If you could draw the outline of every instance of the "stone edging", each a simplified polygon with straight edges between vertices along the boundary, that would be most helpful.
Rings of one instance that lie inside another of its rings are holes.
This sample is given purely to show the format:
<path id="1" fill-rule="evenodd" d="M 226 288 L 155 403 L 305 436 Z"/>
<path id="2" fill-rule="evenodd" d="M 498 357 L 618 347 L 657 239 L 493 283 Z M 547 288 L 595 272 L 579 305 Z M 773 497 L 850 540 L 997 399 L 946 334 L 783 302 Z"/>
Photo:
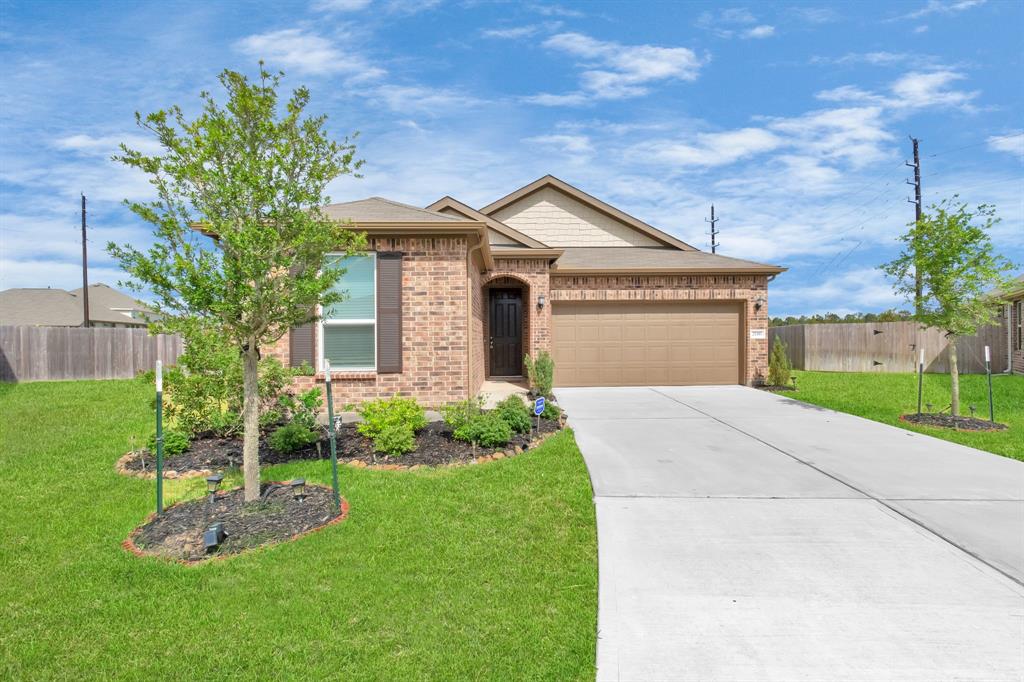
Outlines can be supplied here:
<path id="1" fill-rule="evenodd" d="M 154 558 L 189 566 L 208 563 L 212 561 L 221 561 L 246 554 L 261 547 L 281 544 L 293 541 L 338 523 L 346 519 L 349 511 L 349 504 L 346 498 L 341 497 L 341 513 L 323 525 L 291 536 L 286 539 L 248 549 L 231 554 L 220 555 L 205 559 L 188 560 L 184 559 L 176 559 L 145 552 L 135 544 L 134 540 L 144 526 L 152 521 L 158 515 L 154 512 L 150 513 L 142 523 L 137 526 L 121 544 L 122 548 L 134 555 L 141 558 Z M 191 499 L 177 502 L 168 509 L 178 505 L 196 501 Z M 287 485 L 288 482 L 270 481 L 266 484 Z M 326 485 L 310 483 L 306 485 L 329 489 Z M 240 487 L 232 490 L 240 490 Z"/>
<path id="2" fill-rule="evenodd" d="M 459 467 L 490 462 L 512 457 L 537 447 L 550 437 L 564 430 L 564 426 L 558 430 L 541 436 L 529 442 L 526 448 L 515 446 L 506 450 L 497 450 L 490 454 L 477 457 L 469 460 L 431 466 L 419 464 L 415 465 L 393 464 L 369 464 L 361 460 L 352 460 L 346 463 L 349 467 L 376 470 L 400 470 L 405 471 Z M 154 470 L 141 471 L 127 468 L 127 463 L 136 456 L 136 452 L 128 452 L 115 462 L 115 471 L 121 475 L 150 480 L 156 479 L 156 475 Z M 164 470 L 163 474 L 165 479 L 169 480 L 205 477 L 213 474 L 213 470 L 205 469 L 192 469 L 181 472 L 174 470 Z"/>

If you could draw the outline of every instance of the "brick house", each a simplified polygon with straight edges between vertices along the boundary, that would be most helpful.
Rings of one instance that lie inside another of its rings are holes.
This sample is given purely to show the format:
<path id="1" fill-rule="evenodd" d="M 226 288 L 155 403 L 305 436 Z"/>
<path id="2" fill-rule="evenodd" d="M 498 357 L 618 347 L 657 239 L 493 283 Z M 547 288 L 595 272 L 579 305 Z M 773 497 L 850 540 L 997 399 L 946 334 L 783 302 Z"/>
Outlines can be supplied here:
<path id="1" fill-rule="evenodd" d="M 1024 274 L 1016 279 L 1016 286 L 1003 293 L 1002 297 L 1007 301 L 1006 310 L 1003 316 L 1007 324 L 1007 336 L 1009 343 L 1009 362 L 1012 373 L 1019 374 L 1024 374 Z"/>
<path id="2" fill-rule="evenodd" d="M 548 350 L 555 360 L 555 386 L 753 384 L 767 374 L 768 283 L 785 268 L 705 253 L 553 177 L 548 175 L 478 210 L 447 196 L 422 209 L 376 197 L 324 207 L 328 216 L 349 222 L 367 234 L 367 253 L 344 260 L 346 271 L 338 285 L 347 297 L 344 302 L 322 311 L 318 322 L 291 330 L 271 351 L 285 364 L 311 363 L 316 375 L 296 378 L 296 389 L 323 384 L 324 358 L 330 359 L 335 396 L 341 405 L 402 392 L 434 406 L 476 395 L 485 379 L 519 378 L 523 373 L 523 355 Z"/>

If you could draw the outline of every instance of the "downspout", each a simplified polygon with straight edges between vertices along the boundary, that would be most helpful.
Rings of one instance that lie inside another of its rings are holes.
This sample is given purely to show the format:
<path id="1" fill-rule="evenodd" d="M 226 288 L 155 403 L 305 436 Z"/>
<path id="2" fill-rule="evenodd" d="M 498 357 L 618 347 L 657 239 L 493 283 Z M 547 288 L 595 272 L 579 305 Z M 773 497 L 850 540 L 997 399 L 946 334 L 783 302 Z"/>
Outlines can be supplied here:
<path id="1" fill-rule="evenodd" d="M 473 308 L 473 281 L 471 276 L 472 258 L 475 251 L 482 249 L 484 242 L 484 237 L 478 235 L 478 243 L 467 250 L 467 367 L 467 398 L 474 398 L 474 392 L 472 387 L 473 381 L 473 358 L 472 354 L 473 342 L 473 330 L 472 326 Z"/>
<path id="2" fill-rule="evenodd" d="M 1013 308 L 1013 303 L 1006 303 L 1004 318 L 1006 325 L 1006 369 L 1004 373 L 1009 374 L 1013 373 L 1012 359 L 1013 351 L 1012 343 L 1013 337 L 1013 320 L 1012 316 Z"/>

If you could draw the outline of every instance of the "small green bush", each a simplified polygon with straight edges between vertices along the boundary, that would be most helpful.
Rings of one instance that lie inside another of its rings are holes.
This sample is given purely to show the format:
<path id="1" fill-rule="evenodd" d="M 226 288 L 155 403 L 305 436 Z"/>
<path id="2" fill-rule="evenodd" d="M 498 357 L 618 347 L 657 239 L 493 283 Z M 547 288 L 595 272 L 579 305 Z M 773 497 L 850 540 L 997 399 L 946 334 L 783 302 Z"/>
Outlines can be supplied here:
<path id="1" fill-rule="evenodd" d="M 317 417 L 323 402 L 322 392 L 317 386 L 295 396 L 289 393 L 279 395 L 278 402 L 290 423 L 298 423 L 311 430 L 315 430 L 318 424 Z"/>
<path id="2" fill-rule="evenodd" d="M 364 403 L 359 410 L 363 420 L 357 426 L 358 432 L 372 440 L 376 451 L 397 456 L 413 450 L 415 446 L 415 433 L 427 425 L 427 419 L 423 408 L 412 398 L 404 398 L 396 395 L 389 399 L 383 399 Z"/>
<path id="3" fill-rule="evenodd" d="M 508 444 L 512 437 L 512 429 L 506 421 L 495 411 L 479 413 L 470 419 L 453 432 L 453 436 L 457 439 L 487 447 L 498 447 Z"/>
<path id="4" fill-rule="evenodd" d="M 528 355 L 524 356 L 524 365 L 526 369 L 530 386 L 534 393 L 547 397 L 551 396 L 553 388 L 554 363 L 548 351 L 540 351 L 535 359 Z"/>
<path id="5" fill-rule="evenodd" d="M 473 418 L 481 413 L 482 409 L 482 398 L 478 397 L 456 402 L 442 407 L 440 411 L 445 422 L 449 427 L 454 432 L 467 423 Z"/>
<path id="6" fill-rule="evenodd" d="M 786 352 L 786 344 L 782 342 L 780 338 L 776 336 L 771 352 L 769 361 L 768 384 L 775 386 L 784 386 L 790 383 L 792 368 Z"/>
<path id="7" fill-rule="evenodd" d="M 531 414 L 530 410 L 520 397 L 516 395 L 511 395 L 497 404 L 495 411 L 501 419 L 507 423 L 513 432 L 522 434 L 527 433 L 531 430 Z"/>
<path id="8" fill-rule="evenodd" d="M 163 432 L 163 451 L 166 456 L 172 456 L 184 453 L 190 447 L 190 440 L 187 434 L 181 431 L 170 429 Z M 156 453 L 156 433 L 154 432 L 149 437 L 147 441 L 147 448 L 151 453 Z"/>
<path id="9" fill-rule="evenodd" d="M 276 429 L 270 436 L 268 440 L 270 446 L 274 451 L 282 453 L 289 453 L 300 449 L 305 446 L 315 443 L 318 439 L 318 435 L 315 431 L 300 423 L 292 422 Z"/>
<path id="10" fill-rule="evenodd" d="M 551 420 L 557 419 L 561 415 L 562 411 L 559 407 L 549 400 L 546 399 L 544 409 L 541 416 L 546 419 Z"/>
<path id="11" fill-rule="evenodd" d="M 281 412 L 275 409 L 271 409 L 264 412 L 259 415 L 259 425 L 261 429 L 267 429 L 278 425 L 282 422 L 284 418 Z"/>

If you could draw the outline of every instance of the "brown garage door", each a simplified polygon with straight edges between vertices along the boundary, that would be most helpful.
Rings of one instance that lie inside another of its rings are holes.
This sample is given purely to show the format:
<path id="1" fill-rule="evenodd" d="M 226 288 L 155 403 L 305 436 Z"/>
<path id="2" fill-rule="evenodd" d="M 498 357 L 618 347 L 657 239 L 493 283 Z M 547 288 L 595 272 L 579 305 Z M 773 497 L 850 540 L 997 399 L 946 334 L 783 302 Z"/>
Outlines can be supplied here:
<path id="1" fill-rule="evenodd" d="M 740 383 L 740 304 L 736 302 L 557 302 L 552 305 L 555 386 L 707 385 Z"/>

